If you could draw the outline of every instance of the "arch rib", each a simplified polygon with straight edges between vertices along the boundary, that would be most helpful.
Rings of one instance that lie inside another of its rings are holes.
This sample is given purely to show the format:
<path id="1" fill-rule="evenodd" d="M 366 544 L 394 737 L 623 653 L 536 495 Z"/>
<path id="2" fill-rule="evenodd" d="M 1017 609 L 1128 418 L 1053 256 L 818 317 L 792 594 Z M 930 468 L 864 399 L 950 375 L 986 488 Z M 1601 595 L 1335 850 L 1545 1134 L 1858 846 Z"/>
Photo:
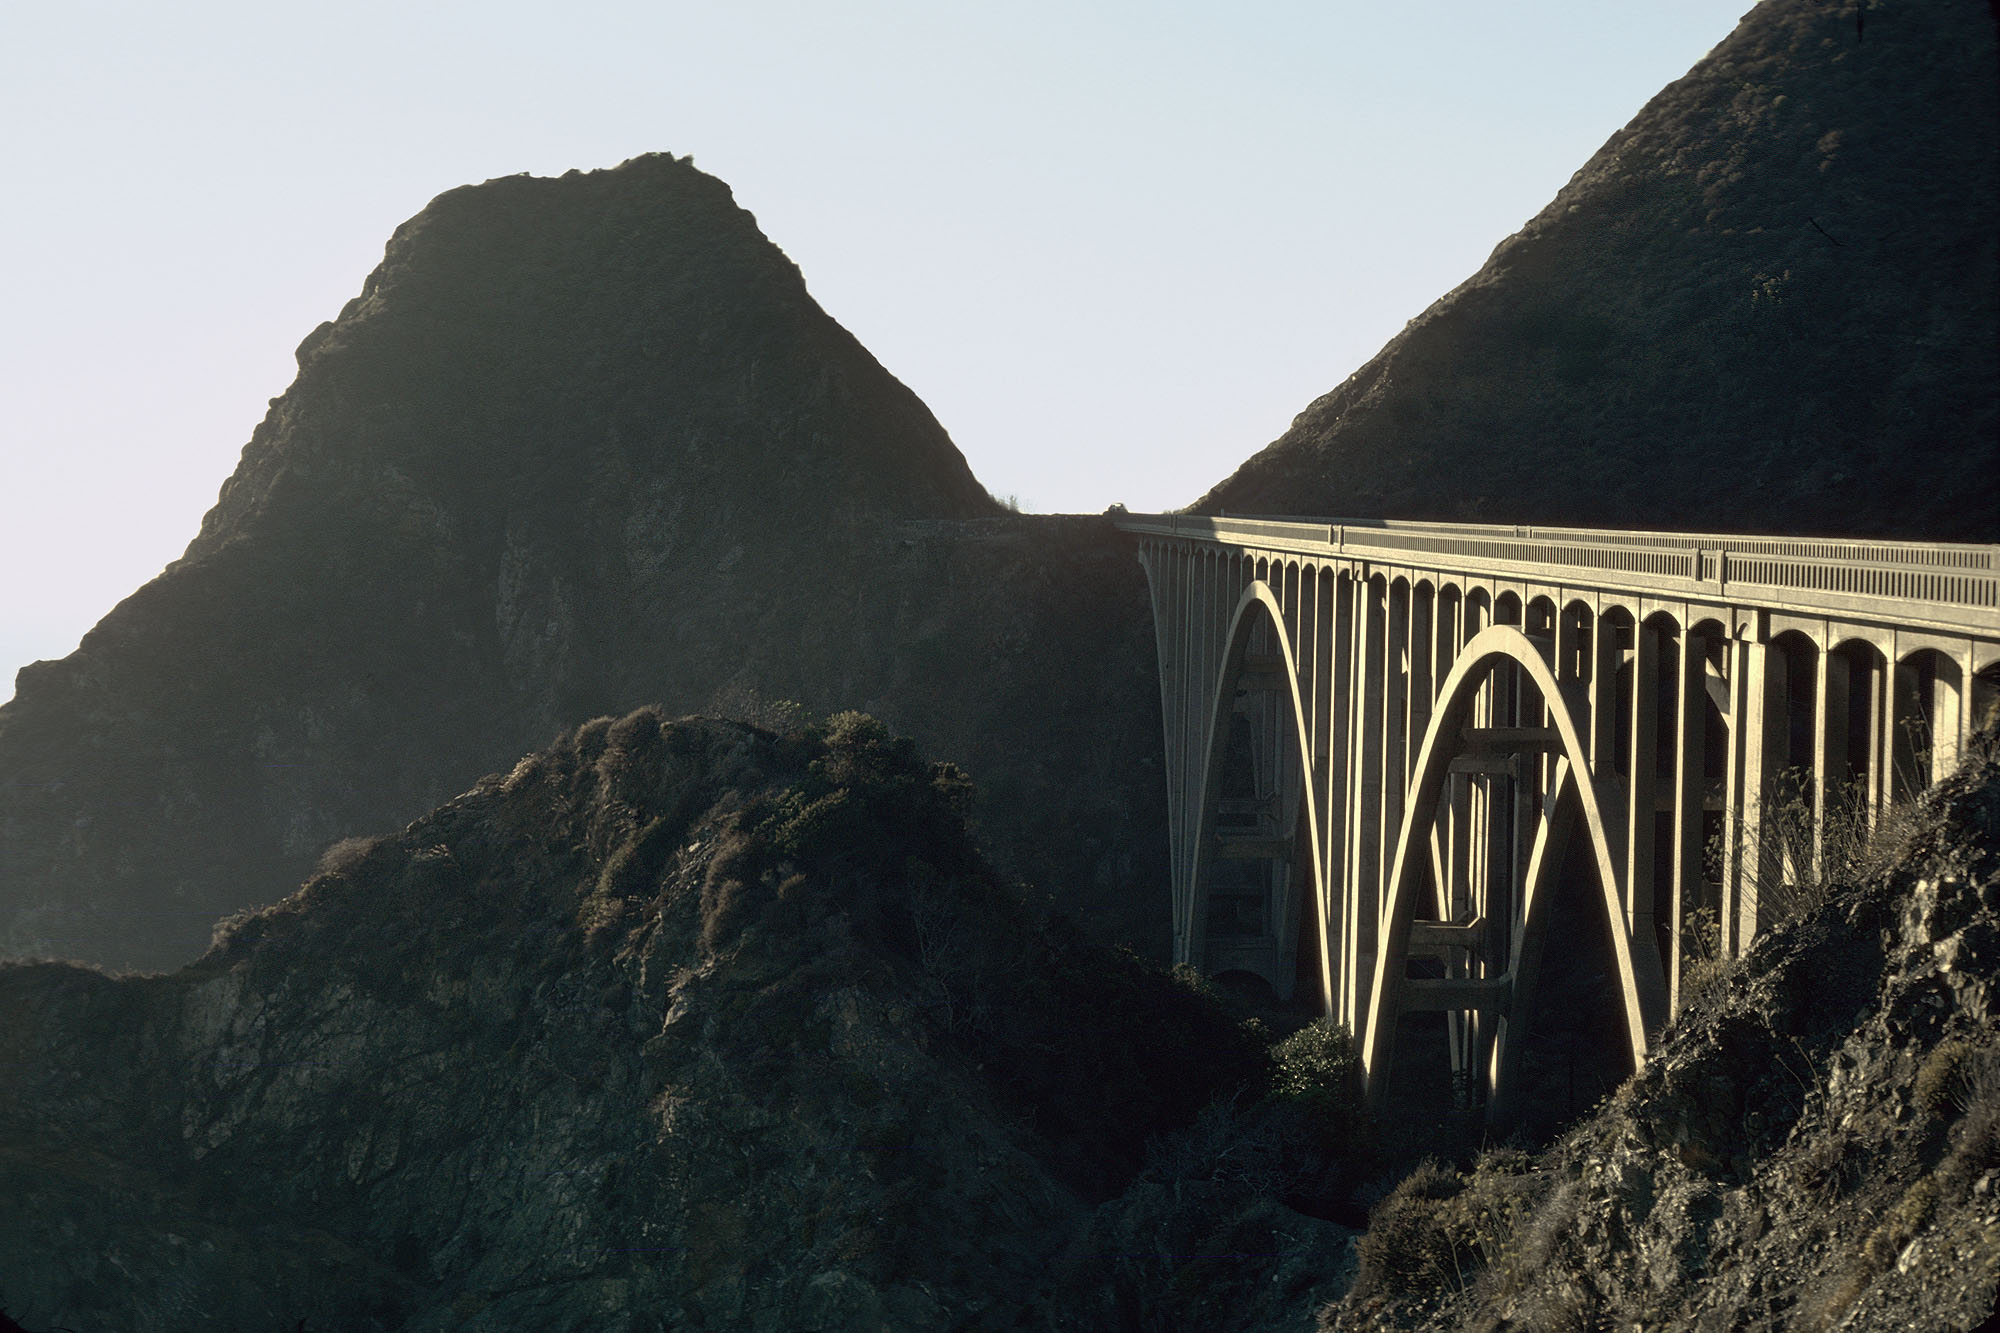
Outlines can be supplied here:
<path id="1" fill-rule="evenodd" d="M 1535 643 L 1516 627 L 1502 624 L 1485 628 L 1466 644 L 1443 684 L 1415 769 L 1399 832 L 1387 894 L 1362 1054 L 1370 1098 L 1378 1102 L 1385 1087 L 1404 995 L 1411 926 L 1419 894 L 1420 866 L 1430 858 L 1430 831 L 1452 759 L 1462 747 L 1461 732 L 1483 681 L 1493 669 L 1508 662 L 1518 666 L 1543 699 L 1568 772 L 1552 794 L 1556 808 L 1544 811 L 1534 878 L 1546 881 L 1553 872 L 1552 819 L 1564 818 L 1563 803 L 1573 800 L 1587 834 L 1616 960 L 1628 1049 L 1635 1068 L 1644 1059 L 1649 1036 L 1666 1017 L 1664 977 L 1651 947 L 1634 950 L 1621 889 L 1620 858 L 1613 854 L 1614 827 L 1605 819 L 1605 810 L 1621 808 L 1607 780 L 1594 773 L 1588 762 L 1589 750 L 1574 718 L 1579 700 L 1559 680 Z M 1517 1034 L 1528 997 L 1520 950 L 1514 952 L 1502 981 Z M 1516 939 L 1538 953 L 1545 889 L 1522 906 Z"/>
<path id="2" fill-rule="evenodd" d="M 1280 601 L 1269 584 L 1260 579 L 1251 581 L 1236 601 L 1223 642 L 1225 646 L 1208 711 L 1187 920 L 1190 960 L 1199 963 L 1206 943 L 1202 928 L 1206 877 L 1212 861 L 1217 795 L 1229 722 L 1251 628 L 1259 611 L 1267 615 L 1282 663 L 1293 736 L 1300 756 L 1305 820 L 1311 851 L 1311 881 L 1322 1003 L 1331 1006 L 1333 994 L 1328 916 L 1317 804 L 1312 777 L 1316 761 L 1306 729 L 1297 661 Z"/>

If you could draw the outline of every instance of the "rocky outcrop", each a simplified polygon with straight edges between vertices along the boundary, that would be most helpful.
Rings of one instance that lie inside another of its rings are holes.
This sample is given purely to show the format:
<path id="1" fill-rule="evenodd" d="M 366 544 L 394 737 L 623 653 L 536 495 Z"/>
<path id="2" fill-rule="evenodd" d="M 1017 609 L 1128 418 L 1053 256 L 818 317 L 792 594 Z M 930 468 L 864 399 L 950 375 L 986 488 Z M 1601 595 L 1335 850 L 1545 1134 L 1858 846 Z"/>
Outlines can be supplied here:
<path id="1" fill-rule="evenodd" d="M 1993 540 L 2000 536 L 2000 177 L 2000 75 L 1994 10 L 1980 0 L 1765 0 L 1690 73 L 1660 93 L 1468 281 L 1439 301 L 1200 503 L 1205 510 Z"/>
<path id="2" fill-rule="evenodd" d="M 1984 749 L 1877 838 L 1886 868 L 1833 892 L 1818 910 L 1773 931 L 1701 989 L 1645 1068 L 1545 1154 L 1493 1153 L 1462 1174 L 1431 1167 L 1404 1183 L 1377 1209 L 1361 1248 L 1361 1280 L 1323 1319 L 1323 1328 L 1583 1329 L 1596 1327 L 1879 1330 L 1987 1328 L 2000 1309 L 2000 856 L 2000 758 L 1990 732 Z"/>
<path id="3" fill-rule="evenodd" d="M 1262 1050 L 1210 999 L 1127 956 L 1095 948 L 992 874 L 966 835 L 967 782 L 854 714 L 783 739 L 742 725 L 640 712 L 587 725 L 392 836 L 336 845 L 305 888 L 276 907 L 230 920 L 201 961 L 174 974 L 117 978 L 66 963 L 0 964 L 0 1308 L 29 1328 L 270 1330 L 1069 1328 L 1082 1294 L 1117 1320 L 1116 1294 L 1097 1279 L 1117 1241 L 1089 1238 L 1090 1219 L 1144 1166 L 1147 1142 L 1189 1121 L 1211 1096 L 1256 1080 Z M 1313 1242 L 1291 1262 L 1328 1258 L 1324 1225 L 1265 1204 L 1261 1221 Z"/>
<path id="4" fill-rule="evenodd" d="M 1062 891 L 1109 936 L 1164 947 L 1163 860 L 1150 621 L 1137 562 L 1103 522 L 1004 516 L 922 404 L 812 302 L 797 271 L 717 182 L 683 160 L 653 155 L 610 171 L 494 181 L 446 193 L 398 231 L 361 295 L 299 348 L 299 379 L 272 407 L 185 556 L 107 615 L 68 659 L 29 666 L 0 714 L 0 952 L 167 968 L 198 955 L 216 916 L 285 895 L 331 841 L 404 823 L 582 718 L 658 702 L 673 712 L 868 709 L 987 777 L 980 823 L 1005 869 Z"/>

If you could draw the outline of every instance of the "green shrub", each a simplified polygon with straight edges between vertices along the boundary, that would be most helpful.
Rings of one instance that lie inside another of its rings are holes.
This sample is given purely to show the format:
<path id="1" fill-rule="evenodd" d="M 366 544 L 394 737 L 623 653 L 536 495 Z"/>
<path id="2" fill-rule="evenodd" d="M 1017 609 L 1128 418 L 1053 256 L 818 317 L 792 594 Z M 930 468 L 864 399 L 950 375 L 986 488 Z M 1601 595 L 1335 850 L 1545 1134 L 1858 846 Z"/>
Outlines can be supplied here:
<path id="1" fill-rule="evenodd" d="M 1394 1188 L 1371 1213 L 1368 1229 L 1356 1244 L 1359 1269 L 1354 1291 L 1359 1295 L 1411 1296 L 1466 1289 L 1480 1272 L 1492 1270 L 1504 1286 L 1520 1286 L 1519 1241 L 1544 1193 L 1544 1180 L 1532 1173 L 1532 1159 L 1522 1152 L 1500 1149 L 1483 1155 L 1470 1173 L 1456 1173 L 1434 1160 L 1427 1160 Z"/>
<path id="2" fill-rule="evenodd" d="M 1305 1112 L 1310 1122 L 1332 1142 L 1343 1143 L 1361 1136 L 1365 1122 L 1361 1064 L 1347 1029 L 1321 1018 L 1272 1046 L 1271 1098 L 1279 1103 L 1293 1106 Z"/>
<path id="3" fill-rule="evenodd" d="M 1358 1270 L 1354 1294 L 1400 1296 L 1426 1292 L 1449 1281 L 1461 1287 L 1467 1277 L 1464 1260 L 1471 1240 L 1452 1225 L 1454 1213 L 1446 1208 L 1465 1188 L 1465 1179 L 1436 1160 L 1427 1159 L 1408 1175 L 1371 1211 L 1368 1228 L 1357 1241 Z"/>
<path id="4" fill-rule="evenodd" d="M 811 711 L 799 701 L 788 699 L 769 699 L 751 686 L 737 682 L 717 690 L 704 711 L 713 716 L 742 722 L 780 736 L 797 731 L 812 723 Z"/>
<path id="5" fill-rule="evenodd" d="M 1922 1062 L 1914 1081 L 1913 1094 L 1916 1105 L 1933 1116 L 1954 1116 L 1963 1114 L 1971 1102 L 1978 1051 L 1972 1042 L 1963 1037 L 1953 1037 L 1939 1043 Z"/>
<path id="6" fill-rule="evenodd" d="M 1863 1255 L 1869 1267 L 1878 1272 L 1888 1267 L 1924 1226 L 1929 1223 L 1940 1201 L 1941 1189 L 1936 1175 L 1925 1175 L 1914 1182 L 1889 1211 L 1864 1244 Z"/>
<path id="7" fill-rule="evenodd" d="M 327 847 L 318 858 L 316 874 L 341 876 L 355 873 L 379 850 L 391 845 L 391 839 L 384 836 L 352 836 L 340 840 Z"/>

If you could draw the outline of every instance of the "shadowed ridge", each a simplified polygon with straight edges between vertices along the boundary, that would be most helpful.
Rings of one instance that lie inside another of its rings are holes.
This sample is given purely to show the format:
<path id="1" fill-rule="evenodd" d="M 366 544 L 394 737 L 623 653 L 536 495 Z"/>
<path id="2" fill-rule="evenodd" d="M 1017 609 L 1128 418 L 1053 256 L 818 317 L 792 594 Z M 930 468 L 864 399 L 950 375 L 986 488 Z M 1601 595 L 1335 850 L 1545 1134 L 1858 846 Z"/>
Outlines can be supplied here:
<path id="1" fill-rule="evenodd" d="M 299 346 L 300 378 L 258 429 L 188 555 L 192 558 L 252 527 L 267 508 L 322 504 L 330 482 L 378 482 L 389 467 L 408 485 L 490 505 L 524 499 L 508 482 L 540 463 L 582 462 L 606 444 L 637 471 L 715 467 L 709 454 L 724 443 L 741 493 L 809 497 L 831 510 L 926 518 L 975 517 L 999 512 L 926 407 L 814 303 L 796 266 L 766 239 L 723 182 L 668 154 L 646 154 L 613 169 L 546 178 L 512 176 L 447 191 L 396 230 L 361 294 Z M 769 429 L 744 437 L 741 412 L 747 397 L 772 398 Z"/>
<path id="2" fill-rule="evenodd" d="M 1869 0 L 1861 6 L 1766 0 L 1725 41 L 1613 136 L 1539 215 L 1496 248 L 1490 260 L 1199 502 L 1198 510 L 1994 540 L 2000 528 L 2000 190 L 2000 74 L 1991 9 L 1977 0 Z"/>
<path id="3" fill-rule="evenodd" d="M 0 718 L 0 954 L 58 954 L 120 965 L 170 967 L 197 954 L 215 917 L 283 893 L 329 842 L 410 819 L 579 719 L 658 701 L 677 713 L 760 699 L 826 712 L 860 706 L 989 775 L 997 800 L 982 822 L 1015 873 L 1110 898 L 1145 877 L 1127 831 L 1157 825 L 1156 771 L 1141 763 L 1157 715 L 1139 571 L 1104 524 L 1002 515 L 926 408 L 810 299 L 796 269 L 717 182 L 682 160 L 655 156 L 557 179 L 513 177 L 448 192 L 399 230 L 361 295 L 302 344 L 298 380 L 272 407 L 186 555 L 108 614 L 68 659 L 26 667 Z"/>

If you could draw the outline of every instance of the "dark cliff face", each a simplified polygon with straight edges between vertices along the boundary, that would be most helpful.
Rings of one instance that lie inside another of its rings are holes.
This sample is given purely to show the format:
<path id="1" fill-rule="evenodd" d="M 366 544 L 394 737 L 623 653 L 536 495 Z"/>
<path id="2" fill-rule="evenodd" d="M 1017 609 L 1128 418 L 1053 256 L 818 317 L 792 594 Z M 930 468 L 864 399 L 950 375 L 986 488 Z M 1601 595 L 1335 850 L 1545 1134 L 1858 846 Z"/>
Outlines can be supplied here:
<path id="1" fill-rule="evenodd" d="M 0 1307 L 27 1326 L 271 1329 L 822 1329 L 1064 1326 L 1058 1261 L 1079 1226 L 1138 1170 L 1146 1143 L 1258 1068 L 1259 1047 L 1211 1001 L 1127 957 L 1088 946 L 986 867 L 964 830 L 965 780 L 856 714 L 781 739 L 742 725 L 641 712 L 591 723 L 390 837 L 343 842 L 304 889 L 275 908 L 231 920 L 204 959 L 172 975 L 117 978 L 67 964 L 0 964 Z"/>
<path id="2" fill-rule="evenodd" d="M 1765 0 L 1702 63 L 1659 95 L 1469 281 L 1445 297 L 1200 503 L 1207 510 L 1995 540 L 2000 534 L 2000 176 L 2000 76 L 1994 11 L 1979 0 Z"/>
<path id="3" fill-rule="evenodd" d="M 299 378 L 259 427 L 185 557 L 110 613 L 67 660 L 28 667 L 0 717 L 0 949 L 162 968 L 193 958 L 217 915 L 284 896 L 331 840 L 402 823 L 581 718 L 657 702 L 676 713 L 793 700 L 816 712 L 862 706 L 987 775 L 995 793 L 980 821 L 1005 866 L 1105 909 L 1104 931 L 1155 946 L 1166 914 L 1137 887 L 1158 878 L 1157 709 L 1143 579 L 1104 524 L 1003 517 L 927 409 L 810 300 L 798 273 L 714 178 L 659 155 L 555 180 L 511 178 L 446 193 L 397 233 L 362 295 L 301 345 Z"/>

